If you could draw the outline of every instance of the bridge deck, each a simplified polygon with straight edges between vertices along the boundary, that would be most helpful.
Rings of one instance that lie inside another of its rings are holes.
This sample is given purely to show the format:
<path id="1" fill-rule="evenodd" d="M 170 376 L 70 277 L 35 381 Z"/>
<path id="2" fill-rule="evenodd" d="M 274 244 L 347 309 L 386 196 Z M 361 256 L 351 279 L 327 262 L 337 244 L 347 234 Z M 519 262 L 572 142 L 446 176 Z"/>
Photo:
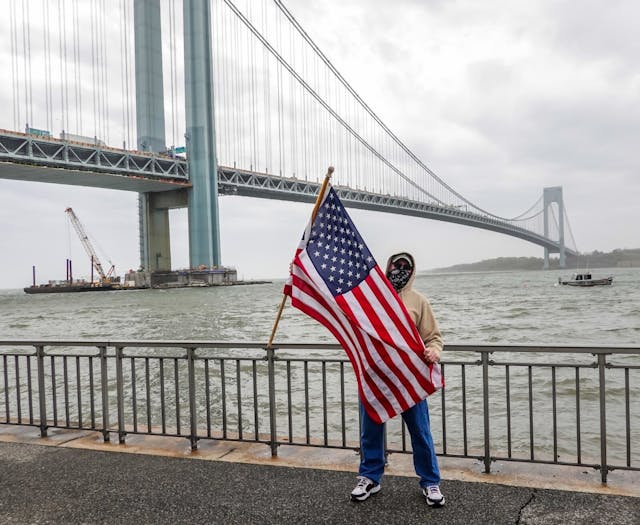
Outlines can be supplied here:
<path id="1" fill-rule="evenodd" d="M 0 130 L 0 178 L 96 187 L 141 192 L 159 192 L 191 187 L 186 159 L 169 155 L 127 150 L 92 144 L 69 141 L 48 137 L 37 137 L 14 131 Z M 335 187 L 347 207 L 408 215 L 470 226 L 517 237 L 544 247 L 554 253 L 560 250 L 559 242 L 514 223 L 462 208 L 437 202 L 418 201 L 397 195 L 385 194 L 346 187 Z M 314 202 L 319 188 L 319 182 L 228 167 L 218 166 L 218 191 L 225 194 L 303 202 Z M 575 251 L 565 247 L 566 254 L 577 255 Z"/>

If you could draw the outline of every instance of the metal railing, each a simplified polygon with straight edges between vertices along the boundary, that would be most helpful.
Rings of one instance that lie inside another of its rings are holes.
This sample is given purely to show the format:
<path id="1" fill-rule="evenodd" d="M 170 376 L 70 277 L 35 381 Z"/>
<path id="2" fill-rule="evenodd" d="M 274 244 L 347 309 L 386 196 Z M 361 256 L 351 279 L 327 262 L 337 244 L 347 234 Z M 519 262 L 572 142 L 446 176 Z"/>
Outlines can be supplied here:
<path id="1" fill-rule="evenodd" d="M 337 344 L 283 344 L 267 349 L 260 343 L 180 341 L 0 341 L 0 424 L 36 426 L 44 437 L 50 427 L 99 431 L 107 442 L 114 432 L 122 444 L 129 433 L 189 438 L 193 450 L 201 439 L 260 442 L 268 445 L 275 456 L 280 445 L 359 449 L 359 415 L 356 382 L 350 365 Z M 588 467 L 600 470 L 603 483 L 612 469 L 640 471 L 640 348 L 448 345 L 442 363 L 446 387 L 429 398 L 432 432 L 440 456 L 481 460 L 488 474 L 493 461 L 512 461 Z M 405 453 L 411 450 L 401 418 L 395 418 L 385 426 L 388 453 Z"/>

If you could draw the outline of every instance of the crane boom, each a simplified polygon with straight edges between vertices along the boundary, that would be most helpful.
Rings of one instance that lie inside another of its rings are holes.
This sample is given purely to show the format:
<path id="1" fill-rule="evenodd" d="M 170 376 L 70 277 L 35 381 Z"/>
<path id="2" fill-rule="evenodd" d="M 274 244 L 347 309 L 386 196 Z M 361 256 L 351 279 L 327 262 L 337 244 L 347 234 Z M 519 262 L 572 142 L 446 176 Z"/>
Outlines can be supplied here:
<path id="1" fill-rule="evenodd" d="M 68 207 L 65 211 L 68 215 L 70 220 L 76 231 L 85 250 L 90 257 L 94 266 L 100 277 L 101 281 L 107 281 L 108 277 L 103 270 L 102 265 L 82 225 L 77 217 L 71 207 Z M 110 269 L 109 273 L 111 273 Z"/>

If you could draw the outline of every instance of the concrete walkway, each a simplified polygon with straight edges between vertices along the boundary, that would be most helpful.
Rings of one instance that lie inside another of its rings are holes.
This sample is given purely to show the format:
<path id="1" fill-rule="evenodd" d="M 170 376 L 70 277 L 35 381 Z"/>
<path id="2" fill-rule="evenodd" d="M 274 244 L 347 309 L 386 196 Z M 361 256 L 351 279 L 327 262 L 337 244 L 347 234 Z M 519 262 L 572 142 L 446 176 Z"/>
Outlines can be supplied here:
<path id="1" fill-rule="evenodd" d="M 496 524 L 640 524 L 640 498 L 602 493 L 577 492 L 446 479 L 441 486 L 447 498 L 446 508 L 430 509 L 419 491 L 416 478 L 402 475 L 385 475 L 381 492 L 362 503 L 351 503 L 347 497 L 355 482 L 355 474 L 351 471 L 237 462 L 224 460 L 198 461 L 180 454 L 163 454 L 152 444 L 144 455 L 133 445 L 101 444 L 95 433 L 81 437 L 97 445 L 91 450 L 77 445 L 78 434 L 59 433 L 53 438 L 43 440 L 35 437 L 34 428 L 22 432 L 28 439 L 16 439 L 15 428 L 0 430 L 0 524 L 96 524 L 101 523 L 188 524 L 305 524 L 318 523 L 347 524 L 487 523 Z M 203 450 L 229 447 L 223 455 L 228 458 L 240 444 L 210 442 L 202 445 Z M 324 456 L 331 456 L 335 451 L 322 449 Z M 113 453 L 117 449 L 130 453 Z"/>

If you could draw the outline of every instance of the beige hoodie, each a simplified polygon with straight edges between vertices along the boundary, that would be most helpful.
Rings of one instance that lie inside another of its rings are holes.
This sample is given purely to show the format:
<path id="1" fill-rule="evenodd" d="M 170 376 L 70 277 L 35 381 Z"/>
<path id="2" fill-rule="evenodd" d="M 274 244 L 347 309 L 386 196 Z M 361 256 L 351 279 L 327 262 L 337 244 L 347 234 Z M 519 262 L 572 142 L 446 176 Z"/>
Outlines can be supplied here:
<path id="1" fill-rule="evenodd" d="M 444 345 L 441 333 L 429 302 L 425 296 L 413 289 L 413 283 L 415 279 L 415 259 L 408 253 L 404 252 L 400 254 L 395 254 L 389 257 L 386 267 L 388 271 L 392 259 L 400 255 L 405 255 L 411 261 L 413 268 L 412 273 L 406 285 L 402 288 L 398 294 L 403 302 L 416 326 L 421 337 L 426 346 L 436 349 L 439 355 L 442 352 Z"/>

